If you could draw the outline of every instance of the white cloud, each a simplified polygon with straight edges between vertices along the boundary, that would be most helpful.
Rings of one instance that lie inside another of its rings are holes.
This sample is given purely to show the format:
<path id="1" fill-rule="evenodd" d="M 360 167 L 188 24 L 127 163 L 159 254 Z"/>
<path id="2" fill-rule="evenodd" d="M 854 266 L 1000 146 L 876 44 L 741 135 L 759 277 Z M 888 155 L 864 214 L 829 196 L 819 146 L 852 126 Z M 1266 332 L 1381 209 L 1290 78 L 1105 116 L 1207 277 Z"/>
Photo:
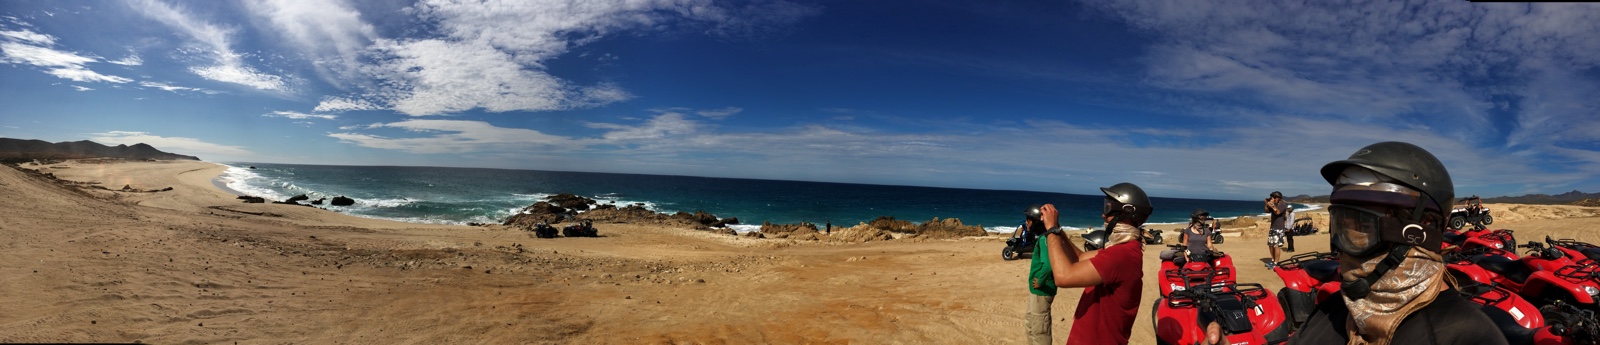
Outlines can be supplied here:
<path id="1" fill-rule="evenodd" d="M 218 156 L 234 158 L 254 156 L 253 153 L 241 147 L 217 144 L 203 141 L 199 139 L 182 137 L 163 137 L 145 132 L 123 131 L 112 131 L 91 134 L 89 140 L 108 145 L 114 145 L 118 144 L 129 145 L 141 143 L 147 144 L 165 152 L 198 156 L 204 159 L 208 156 Z"/>
<path id="2" fill-rule="evenodd" d="M 188 91 L 205 92 L 210 93 L 209 90 L 197 88 L 178 86 L 157 82 L 147 81 L 143 81 L 138 84 L 144 87 L 155 88 L 176 93 L 179 91 Z"/>
<path id="3" fill-rule="evenodd" d="M 611 141 L 627 141 L 642 140 L 655 141 L 672 136 L 678 136 L 690 134 L 696 132 L 698 124 L 685 118 L 681 113 L 666 113 L 657 116 L 648 121 L 644 125 L 636 127 L 615 124 L 597 123 L 588 124 L 593 128 L 613 129 L 602 137 Z"/>
<path id="4" fill-rule="evenodd" d="M 338 112 L 353 111 L 378 110 L 383 108 L 373 103 L 366 100 L 331 96 L 323 98 L 313 110 L 317 112 Z"/>
<path id="5" fill-rule="evenodd" d="M 15 41 L 21 41 L 39 45 L 47 46 L 55 44 L 55 39 L 53 36 L 46 34 L 36 33 L 26 29 L 16 31 L 0 31 L 0 36 Z"/>
<path id="6" fill-rule="evenodd" d="M 117 76 L 101 74 L 88 69 L 84 65 L 91 62 L 96 62 L 95 58 L 82 56 L 75 53 L 57 50 L 49 48 L 13 42 L 0 42 L 0 55 L 5 63 L 18 64 L 23 64 L 49 68 L 46 73 L 61 78 L 81 82 L 97 82 L 126 83 L 133 80 Z"/>
<path id="7" fill-rule="evenodd" d="M 263 114 L 264 117 L 277 117 L 293 119 L 317 119 L 332 120 L 337 118 L 337 115 L 319 114 L 310 114 L 288 111 L 274 111 L 267 114 Z"/>
<path id="8" fill-rule="evenodd" d="M 237 84 L 268 91 L 287 91 L 287 87 L 282 77 L 260 71 L 245 64 L 241 54 L 236 53 L 231 49 L 231 37 L 233 30 L 195 19 L 181 9 L 170 6 L 158 0 L 137 0 L 131 5 L 146 16 L 174 28 L 205 46 L 211 58 L 210 64 L 190 66 L 189 71 L 204 78 L 217 81 Z"/>
<path id="9" fill-rule="evenodd" d="M 143 64 L 143 60 L 137 55 L 130 55 L 122 59 L 105 61 L 109 63 L 127 66 L 138 66 Z"/>
<path id="10" fill-rule="evenodd" d="M 318 1 L 266 0 L 252 0 L 244 2 L 255 15 L 266 18 L 275 27 L 277 32 L 307 55 L 313 57 L 313 62 L 324 80 L 335 85 L 342 85 L 356 78 L 360 67 L 359 57 L 369 44 L 378 38 L 373 26 L 362 21 L 361 14 L 342 0 Z"/>
<path id="11" fill-rule="evenodd" d="M 395 128 L 426 135 L 419 137 L 397 138 L 350 132 L 328 134 L 328 136 L 350 143 L 365 147 L 394 150 L 422 154 L 455 153 L 481 153 L 488 151 L 520 150 L 534 147 L 572 144 L 568 139 L 528 129 L 498 127 L 484 121 L 450 120 L 434 120 L 414 119 L 399 122 L 373 124 L 365 127 L 369 129 Z"/>
<path id="12" fill-rule="evenodd" d="M 72 85 L 72 87 L 78 91 L 89 91 L 94 90 L 93 88 L 85 87 L 84 86 Z"/>
<path id="13" fill-rule="evenodd" d="M 82 56 L 71 52 L 66 52 L 44 47 L 11 42 L 0 42 L 0 51 L 3 51 L 7 63 L 26 64 L 43 67 L 80 67 L 84 64 L 96 61 L 94 58 Z"/>
<path id="14" fill-rule="evenodd" d="M 706 117 L 720 120 L 739 113 L 743 111 L 743 109 L 739 107 L 728 107 L 720 109 L 701 110 L 695 113 Z"/>
<path id="15" fill-rule="evenodd" d="M 602 82 L 592 85 L 578 85 L 549 73 L 544 64 L 549 60 L 615 32 L 634 29 L 657 30 L 678 27 L 710 27 L 705 30 L 715 35 L 734 36 L 758 34 L 769 26 L 780 26 L 816 13 L 815 9 L 781 1 L 768 1 L 737 8 L 716 5 L 706 0 L 652 0 L 617 2 L 511 1 L 466 2 L 423 0 L 410 9 L 433 25 L 438 36 L 401 39 L 375 39 L 358 17 L 330 14 L 312 19 L 292 19 L 285 14 L 298 11 L 299 7 L 261 1 L 252 7 L 281 26 L 308 20 L 323 30 L 298 33 L 286 28 L 289 36 L 308 38 L 302 46 L 321 51 L 337 51 L 373 40 L 369 50 L 378 62 L 362 68 L 377 80 L 359 99 L 414 116 L 447 114 L 479 108 L 493 112 L 562 110 L 599 106 L 629 99 L 633 96 L 619 86 Z M 322 37 L 334 37 L 333 42 L 310 42 Z"/>

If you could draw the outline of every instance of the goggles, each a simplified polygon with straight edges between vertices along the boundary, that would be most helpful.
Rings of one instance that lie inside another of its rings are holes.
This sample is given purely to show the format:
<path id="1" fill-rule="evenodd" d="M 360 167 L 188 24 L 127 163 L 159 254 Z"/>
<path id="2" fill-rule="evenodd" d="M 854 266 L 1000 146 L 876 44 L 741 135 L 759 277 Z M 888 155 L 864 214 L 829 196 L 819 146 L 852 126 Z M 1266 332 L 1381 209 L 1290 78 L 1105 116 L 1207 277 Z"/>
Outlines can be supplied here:
<path id="1" fill-rule="evenodd" d="M 1356 206 L 1336 204 L 1329 206 L 1330 221 L 1329 226 L 1332 243 L 1340 252 L 1356 257 L 1368 257 L 1384 249 L 1383 242 L 1411 245 L 1435 252 L 1441 245 L 1441 235 L 1430 231 L 1422 225 L 1398 218 L 1387 213 Z"/>
<path id="2" fill-rule="evenodd" d="M 1330 195 L 1330 201 L 1334 204 L 1329 207 L 1330 222 L 1329 227 L 1334 247 L 1344 253 L 1358 257 L 1368 257 L 1383 248 L 1382 242 L 1386 242 L 1418 246 L 1434 252 L 1441 246 L 1441 234 L 1419 224 L 1423 210 L 1439 210 L 1438 205 L 1420 192 L 1405 186 L 1387 182 L 1340 185 Z M 1408 209 L 1413 212 L 1411 219 L 1403 219 L 1386 210 Z"/>

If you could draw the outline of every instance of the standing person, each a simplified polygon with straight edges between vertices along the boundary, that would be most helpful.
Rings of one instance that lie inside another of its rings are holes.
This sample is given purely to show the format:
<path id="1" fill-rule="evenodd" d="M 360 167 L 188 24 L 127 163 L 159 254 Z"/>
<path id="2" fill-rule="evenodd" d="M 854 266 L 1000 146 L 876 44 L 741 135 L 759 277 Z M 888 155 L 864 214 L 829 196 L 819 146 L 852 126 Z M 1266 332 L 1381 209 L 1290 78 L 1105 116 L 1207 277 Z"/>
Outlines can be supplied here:
<path id="1" fill-rule="evenodd" d="M 829 236 L 831 236 L 831 219 L 825 219 L 826 227 L 825 234 Z"/>
<path id="2" fill-rule="evenodd" d="M 1084 253 L 1072 244 L 1060 227 L 1057 208 L 1047 203 L 1041 207 L 1041 218 L 1047 229 L 1048 253 L 1055 282 L 1058 287 L 1084 288 L 1066 344 L 1128 344 L 1141 299 L 1143 271 L 1143 244 L 1138 241 L 1143 230 L 1139 228 L 1148 218 L 1153 210 L 1150 200 L 1142 188 L 1130 183 L 1121 183 L 1100 189 L 1105 195 L 1102 215 L 1107 228 L 1095 232 L 1103 232 L 1107 239 L 1104 249 Z"/>
<path id="3" fill-rule="evenodd" d="M 1026 330 L 1028 343 L 1032 345 L 1049 345 L 1053 343 L 1052 324 L 1052 306 L 1058 290 L 1050 263 L 1050 258 L 1047 254 L 1049 245 L 1044 237 L 1046 228 L 1042 219 L 1041 205 L 1034 204 L 1023 212 L 1025 217 L 1024 226 L 1018 231 L 1027 231 L 1024 235 L 1035 238 L 1035 248 L 1032 255 L 1028 277 L 1030 296 L 1026 317 Z"/>
<path id="4" fill-rule="evenodd" d="M 1215 229 L 1208 220 L 1212 219 L 1204 209 L 1196 209 L 1191 214 L 1191 221 L 1188 226 L 1180 230 L 1179 243 L 1186 243 L 1186 258 L 1191 262 L 1205 262 L 1211 265 L 1215 265 L 1210 253 L 1216 251 L 1210 240 L 1210 235 Z"/>
<path id="5" fill-rule="evenodd" d="M 1294 230 L 1295 226 L 1295 213 L 1293 204 L 1287 203 L 1284 209 L 1286 221 L 1286 229 L 1291 231 L 1286 231 L 1285 239 L 1286 245 L 1285 252 L 1294 252 L 1295 250 L 1294 242 L 1295 234 Z"/>
<path id="6" fill-rule="evenodd" d="M 1285 243 L 1286 232 L 1285 215 L 1285 210 L 1288 206 L 1286 202 L 1282 199 L 1282 194 L 1277 191 L 1273 191 L 1265 201 L 1265 209 L 1270 215 L 1270 220 L 1268 238 L 1267 244 L 1271 255 L 1272 262 L 1266 264 L 1267 268 L 1271 269 L 1273 265 L 1280 260 L 1280 249 Z"/>
<path id="7" fill-rule="evenodd" d="M 1319 304 L 1304 326 L 1289 341 L 1295 345 L 1340 344 L 1507 344 L 1505 336 L 1477 304 L 1469 301 L 1450 287 L 1446 269 L 1439 251 L 1443 228 L 1454 197 L 1453 183 L 1443 164 L 1429 152 L 1415 145 L 1399 142 L 1380 142 L 1362 148 L 1345 160 L 1331 162 L 1321 168 L 1321 174 L 1332 187 L 1329 210 L 1330 245 L 1339 252 L 1341 293 Z"/>

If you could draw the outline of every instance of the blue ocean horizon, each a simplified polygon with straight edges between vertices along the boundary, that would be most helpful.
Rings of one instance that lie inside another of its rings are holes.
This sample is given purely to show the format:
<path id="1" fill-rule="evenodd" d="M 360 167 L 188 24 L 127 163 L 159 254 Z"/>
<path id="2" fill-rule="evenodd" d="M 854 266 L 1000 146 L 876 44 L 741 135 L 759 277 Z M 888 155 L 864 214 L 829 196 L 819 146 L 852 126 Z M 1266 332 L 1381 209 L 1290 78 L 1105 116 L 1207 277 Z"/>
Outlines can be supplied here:
<path id="1" fill-rule="evenodd" d="M 666 213 L 704 211 L 723 218 L 737 217 L 743 224 L 731 226 L 739 232 L 756 231 L 763 222 L 782 223 L 808 222 L 848 227 L 884 216 L 920 223 L 935 218 L 956 218 L 968 225 L 979 225 L 991 232 L 1009 232 L 1021 224 L 1021 211 L 1032 203 L 1052 203 L 1062 210 L 1062 225 L 1078 229 L 1098 227 L 1102 196 L 1097 189 L 1081 194 L 1043 192 L 704 177 L 474 168 L 385 166 L 344 166 L 261 163 L 221 163 L 229 167 L 216 182 L 239 193 L 279 200 L 304 193 L 313 200 L 345 195 L 358 201 L 348 207 L 322 206 L 330 210 L 362 217 L 431 224 L 499 223 L 529 205 L 555 194 L 573 194 L 620 206 L 638 203 L 653 211 Z M 1150 223 L 1185 223 L 1192 209 L 1204 208 L 1217 218 L 1261 215 L 1259 201 L 1151 197 L 1156 209 Z"/>

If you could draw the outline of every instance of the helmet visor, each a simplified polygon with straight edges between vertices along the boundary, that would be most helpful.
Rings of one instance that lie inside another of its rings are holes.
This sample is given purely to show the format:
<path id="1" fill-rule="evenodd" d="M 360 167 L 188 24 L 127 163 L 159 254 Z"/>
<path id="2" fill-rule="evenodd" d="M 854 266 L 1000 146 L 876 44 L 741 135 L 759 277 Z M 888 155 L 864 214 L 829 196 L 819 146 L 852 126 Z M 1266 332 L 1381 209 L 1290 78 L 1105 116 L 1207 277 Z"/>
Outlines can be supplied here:
<path id="1" fill-rule="evenodd" d="M 1381 243 L 1380 233 L 1383 214 L 1359 207 L 1335 204 L 1329 206 L 1329 212 L 1330 218 L 1329 225 L 1332 243 L 1337 249 L 1347 254 L 1358 257 L 1364 257 L 1373 253 Z"/>

